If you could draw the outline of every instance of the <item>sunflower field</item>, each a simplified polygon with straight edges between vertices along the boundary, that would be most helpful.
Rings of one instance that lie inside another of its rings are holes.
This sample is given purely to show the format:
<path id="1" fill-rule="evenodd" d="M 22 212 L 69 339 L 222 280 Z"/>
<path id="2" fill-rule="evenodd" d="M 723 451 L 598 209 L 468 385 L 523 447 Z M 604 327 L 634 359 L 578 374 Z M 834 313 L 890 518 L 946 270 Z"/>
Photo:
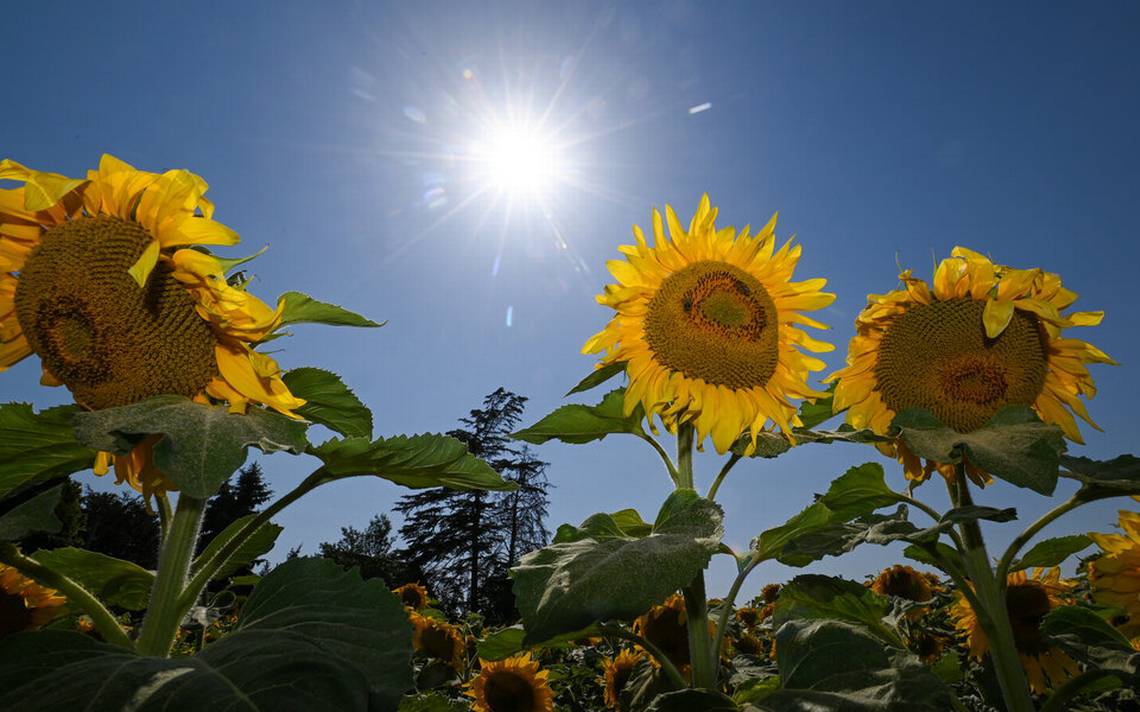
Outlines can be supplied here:
<path id="1" fill-rule="evenodd" d="M 24 403 L 0 404 L 0 710 L 326 710 L 528 712 L 611 711 L 1140 710 L 1140 460 L 1128 454 L 1103 462 L 1068 453 L 1095 423 L 1085 405 L 1097 392 L 1090 366 L 1115 361 L 1076 333 L 1101 322 L 1103 312 L 1073 310 L 1077 297 L 1056 273 L 995 263 L 982 246 L 956 247 L 927 278 L 904 268 L 897 283 L 866 297 L 843 367 L 830 375 L 816 354 L 834 351 L 812 314 L 835 301 L 822 277 L 794 278 L 802 246 L 777 237 L 775 217 L 757 231 L 716 226 L 717 210 L 704 195 L 686 225 L 669 205 L 607 265 L 614 279 L 597 298 L 613 318 L 582 346 L 597 367 L 566 394 L 577 399 L 513 434 L 535 446 L 551 441 L 595 447 L 607 436 L 633 436 L 660 456 L 660 507 L 643 513 L 606 501 L 603 511 L 558 529 L 549 545 L 525 554 L 509 574 L 519 621 L 506 627 L 444 612 L 423 584 L 389 587 L 318 557 L 291 558 L 260 577 L 234 574 L 275 546 L 278 514 L 316 488 L 347 478 L 374 477 L 411 489 L 506 490 L 513 486 L 456 438 L 435 434 L 374 436 L 371 411 L 335 374 L 315 366 L 283 370 L 270 353 L 300 323 L 376 329 L 383 324 L 296 291 L 268 304 L 250 292 L 243 259 L 221 255 L 239 236 L 215 218 L 203 178 L 184 169 L 151 174 L 108 155 L 81 179 L 0 161 L 0 179 L 18 186 L 0 191 L 0 369 L 38 358 L 44 386 L 65 387 L 75 403 L 38 411 Z M 822 444 L 846 444 L 853 454 L 870 446 L 890 459 L 853 464 L 787 522 L 757 522 L 756 535 L 743 551 L 728 545 L 718 495 L 736 465 Z M 25 551 L 16 543 L 33 533 L 56 531 L 63 481 L 90 471 L 141 493 L 162 528 L 157 571 L 79 548 Z M 310 458 L 315 468 L 297 487 L 198 546 L 206 502 L 245 461 L 249 448 Z M 812 564 L 865 546 L 903 543 L 907 560 L 855 580 L 812 572 Z M 1039 539 L 1041 529 L 1087 503 L 1112 498 L 1120 501 L 1119 530 Z M 1028 524 L 986 487 L 998 479 L 1052 502 L 1045 515 Z M 710 597 L 704 573 L 716 555 L 735 562 L 736 578 L 723 598 Z M 749 574 L 769 560 L 804 570 L 785 582 L 755 581 Z M 980 522 L 1023 528 L 1005 548 L 987 547 Z M 694 452 L 711 446 L 721 461 L 717 472 L 696 472 Z M 952 507 L 939 512 L 925 493 L 945 487 Z M 1077 483 L 1066 500 L 1054 494 L 1061 477 Z M 335 433 L 322 443 L 310 440 L 312 424 Z"/>

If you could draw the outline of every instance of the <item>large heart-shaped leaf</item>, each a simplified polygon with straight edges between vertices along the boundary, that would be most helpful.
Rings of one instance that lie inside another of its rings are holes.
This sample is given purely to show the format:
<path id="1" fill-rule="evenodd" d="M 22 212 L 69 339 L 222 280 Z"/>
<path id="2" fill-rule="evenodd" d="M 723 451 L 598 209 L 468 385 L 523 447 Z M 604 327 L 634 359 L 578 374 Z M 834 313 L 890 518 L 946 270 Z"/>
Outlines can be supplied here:
<path id="1" fill-rule="evenodd" d="M 563 633 L 574 632 L 600 620 L 630 620 L 691 582 L 718 549 L 723 534 L 722 512 L 716 504 L 687 489 L 676 490 L 664 503 L 648 536 L 627 535 L 609 515 L 594 515 L 577 528 L 560 530 L 561 541 L 524 556 L 518 567 L 512 569 L 513 589 L 526 631 L 526 643 L 540 642 Z"/>
<path id="2" fill-rule="evenodd" d="M 1075 496 L 1085 501 L 1089 501 L 1117 496 L 1140 495 L 1140 458 L 1126 453 L 1108 461 L 1098 461 L 1083 457 L 1062 456 L 1061 462 L 1065 469 L 1062 475 L 1081 481 L 1082 486 Z"/>
<path id="3" fill-rule="evenodd" d="M 624 415 L 625 388 L 619 388 L 608 393 L 598 405 L 592 406 L 577 404 L 562 406 L 531 426 L 513 434 L 514 438 L 533 444 L 542 444 L 553 439 L 572 444 L 580 444 L 602 439 L 610 434 L 627 433 L 642 433 L 643 412 L 639 406 L 628 416 Z"/>
<path id="4" fill-rule="evenodd" d="M 72 418 L 80 410 L 73 406 L 61 406 L 36 413 L 31 405 L 23 403 L 0 404 L 0 499 L 31 486 L 90 468 L 97 453 L 76 440 Z"/>
<path id="5" fill-rule="evenodd" d="M 648 708 L 646 712 L 738 712 L 739 707 L 732 699 L 715 690 L 701 689 L 685 689 L 666 693 L 656 697 Z"/>
<path id="6" fill-rule="evenodd" d="M 154 573 L 133 563 L 100 553 L 71 547 L 46 551 L 37 551 L 32 555 L 38 562 L 74 580 L 101 600 L 111 605 L 130 610 L 142 610 L 146 607 L 155 578 Z"/>
<path id="7" fill-rule="evenodd" d="M 804 574 L 795 577 L 781 588 L 773 622 L 777 627 L 790 620 L 828 619 L 845 621 L 862 625 L 886 643 L 901 648 L 905 645 L 897 631 L 882 620 L 890 614 L 892 607 L 890 600 L 875 593 L 861 583 L 835 577 L 813 574 Z"/>
<path id="8" fill-rule="evenodd" d="M 155 464 L 181 491 L 195 498 L 209 498 L 245 462 L 249 445 L 266 452 L 285 451 L 300 455 L 306 447 L 306 424 L 253 406 L 245 414 L 230 414 L 225 407 L 200 404 L 181 396 L 166 395 L 154 397 L 132 405 L 76 414 L 76 438 L 92 448 L 125 454 L 147 436 L 159 434 L 163 436 L 154 446 Z"/>
<path id="9" fill-rule="evenodd" d="M 174 709 L 275 711 L 280 710 L 394 710 L 412 682 L 410 627 L 400 601 L 380 581 L 362 581 L 356 572 L 344 572 L 332 561 L 299 558 L 279 566 L 259 583 L 242 611 L 237 629 L 194 656 L 169 659 L 144 657 L 73 632 L 49 631 L 16 634 L 0 641 L 0 709 L 64 712 L 76 709 L 127 709 L 145 712 Z"/>
<path id="10" fill-rule="evenodd" d="M 1052 538 L 1040 541 L 1010 566 L 1009 571 L 1016 571 L 1033 567 L 1050 567 L 1058 565 L 1070 556 L 1077 553 L 1090 546 L 1093 542 L 1087 535 L 1078 534 Z"/>
<path id="11" fill-rule="evenodd" d="M 1057 426 L 1043 423 L 1031 409 L 1024 405 L 1002 407 L 984 427 L 968 433 L 960 433 L 942 424 L 930 413 L 921 409 L 910 409 L 898 414 L 892 423 L 892 427 L 915 455 L 941 463 L 959 463 L 965 455 L 970 462 L 994 476 L 1021 487 L 1025 487 L 1044 495 L 1052 495 L 1058 477 L 1059 459 L 1065 448 L 1061 431 Z"/>
<path id="12" fill-rule="evenodd" d="M 1140 684 L 1140 654 L 1123 634 L 1089 609 L 1077 606 L 1063 606 L 1052 611 L 1042 620 L 1041 633 L 1077 660 L 1095 669 L 1113 673 L 1134 684 Z"/>
<path id="13" fill-rule="evenodd" d="M 306 367 L 287 371 L 282 377 L 285 384 L 296 397 L 306 400 L 306 404 L 296 410 L 297 414 L 313 422 L 321 424 L 346 437 L 372 437 L 373 419 L 372 413 L 335 373 L 316 368 Z"/>
<path id="14" fill-rule="evenodd" d="M 368 475 L 379 477 L 410 488 L 446 487 L 465 490 L 513 490 L 516 486 L 504 480 L 489 464 L 469 453 L 465 444 L 453 437 L 437 434 L 424 434 L 409 436 L 403 435 L 371 441 L 364 438 L 333 439 L 317 447 L 309 449 L 309 453 L 321 459 L 328 474 L 333 478 Z"/>

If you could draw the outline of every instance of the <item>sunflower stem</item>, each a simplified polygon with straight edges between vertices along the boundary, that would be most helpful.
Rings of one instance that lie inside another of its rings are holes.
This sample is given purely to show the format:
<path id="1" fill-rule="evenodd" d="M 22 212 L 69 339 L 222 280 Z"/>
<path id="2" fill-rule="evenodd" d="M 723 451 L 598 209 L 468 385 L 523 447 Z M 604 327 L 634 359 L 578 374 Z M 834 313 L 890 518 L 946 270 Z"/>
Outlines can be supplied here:
<path id="1" fill-rule="evenodd" d="M 702 570 L 683 591 L 685 601 L 693 687 L 714 689 L 716 676 L 716 661 L 712 656 L 704 575 Z M 694 485 L 693 460 L 694 428 L 689 423 L 679 426 L 677 435 L 679 488 L 695 489 Z"/>
<path id="2" fill-rule="evenodd" d="M 712 649 L 714 661 L 719 661 L 729 617 L 735 605 L 736 598 L 746 578 L 760 562 L 754 557 L 750 557 L 749 563 L 740 569 L 724 601 L 718 622 L 714 642 Z"/>
<path id="3" fill-rule="evenodd" d="M 720 486 L 734 465 L 740 460 L 742 456 L 733 453 L 724 465 L 716 477 L 707 494 L 706 498 L 714 501 Z"/>
<path id="4" fill-rule="evenodd" d="M 178 496 L 176 509 L 160 553 L 159 566 L 138 643 L 138 651 L 145 655 L 167 657 L 186 611 L 179 604 L 185 593 L 190 564 L 193 556 L 205 510 L 206 500 L 192 497 L 183 493 Z M 192 600 L 196 598 L 201 589 L 196 589 Z"/>
<path id="5" fill-rule="evenodd" d="M 677 468 L 668 454 L 656 439 L 643 431 L 640 431 L 635 434 L 652 446 L 661 458 L 675 487 L 680 486 Z"/>
<path id="6" fill-rule="evenodd" d="M 1034 708 L 1029 692 L 1025 674 L 1016 646 L 1006 604 L 1004 589 L 998 587 L 985 545 L 980 526 L 975 519 L 960 523 L 961 539 L 966 548 L 962 551 L 965 568 L 973 583 L 977 601 L 983 609 L 978 612 L 978 620 L 989 643 L 989 652 L 1007 709 L 1011 712 L 1033 712 Z M 947 484 L 955 507 L 973 505 L 964 463 L 956 464 L 955 481 Z"/>
<path id="7" fill-rule="evenodd" d="M 160 526 L 160 541 L 164 541 L 168 532 L 173 513 L 169 498 L 165 492 L 158 492 L 155 496 L 155 500 L 157 504 L 157 510 Z"/>
<path id="8" fill-rule="evenodd" d="M 77 607 L 91 617 L 96 629 L 108 643 L 130 649 L 134 646 L 116 619 L 92 594 L 72 579 L 22 554 L 15 545 L 7 542 L 0 542 L 0 562 L 8 565 L 40 584 L 54 589 L 67 598 L 69 603 Z"/>
<path id="9" fill-rule="evenodd" d="M 1074 497 L 1058 505 L 1035 521 L 1012 541 L 1003 554 L 997 566 L 996 575 L 999 589 L 1004 593 L 1009 569 L 1013 562 L 1013 559 L 1024 545 L 1043 528 L 1056 519 L 1075 508 L 1084 504 L 1084 500 L 1079 500 Z"/>

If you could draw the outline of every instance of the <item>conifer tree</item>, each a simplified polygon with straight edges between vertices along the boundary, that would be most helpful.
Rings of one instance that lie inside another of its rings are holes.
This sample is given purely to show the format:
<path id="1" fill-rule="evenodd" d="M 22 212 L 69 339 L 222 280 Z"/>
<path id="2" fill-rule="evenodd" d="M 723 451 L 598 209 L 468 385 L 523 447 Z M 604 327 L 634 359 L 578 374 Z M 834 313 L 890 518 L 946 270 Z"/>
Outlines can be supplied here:
<path id="1" fill-rule="evenodd" d="M 415 582 L 422 578 L 421 573 L 398 558 L 393 550 L 392 522 L 385 513 L 373 517 L 365 529 L 359 530 L 350 526 L 341 528 L 341 539 L 336 542 L 319 544 L 319 556 L 330 559 L 345 568 L 359 568 L 361 576 L 366 579 L 375 578 L 382 579 L 390 589 L 406 583 Z"/>

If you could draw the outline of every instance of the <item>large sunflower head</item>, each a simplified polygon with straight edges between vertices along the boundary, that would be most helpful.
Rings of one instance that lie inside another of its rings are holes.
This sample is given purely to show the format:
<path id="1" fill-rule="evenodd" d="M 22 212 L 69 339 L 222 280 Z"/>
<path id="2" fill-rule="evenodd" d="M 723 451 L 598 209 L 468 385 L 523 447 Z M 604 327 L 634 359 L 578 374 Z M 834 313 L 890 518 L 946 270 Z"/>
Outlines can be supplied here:
<path id="1" fill-rule="evenodd" d="M 1093 533 L 1089 534 L 1102 550 L 1102 555 L 1088 565 L 1089 578 L 1093 596 L 1097 602 L 1124 610 L 1128 617 L 1121 627 L 1123 632 L 1130 637 L 1140 636 L 1140 513 L 1121 510 L 1119 514 L 1119 523 L 1124 535 Z"/>
<path id="2" fill-rule="evenodd" d="M 53 589 L 39 585 L 10 566 L 0 563 L 0 638 L 16 632 L 35 629 L 40 627 L 62 613 L 67 599 Z"/>
<path id="3" fill-rule="evenodd" d="M 233 411 L 243 412 L 250 403 L 260 403 L 289 416 L 305 402 L 293 396 L 283 382 L 276 361 L 252 348 L 280 325 L 284 303 L 273 309 L 225 277 L 225 264 L 198 246 L 232 245 L 238 243 L 237 233 L 213 219 L 213 204 L 203 196 L 208 186 L 201 177 L 181 169 L 158 174 L 138 170 L 106 154 L 84 180 L 33 170 L 7 159 L 0 162 L 0 179 L 24 184 L 14 189 L 0 190 L 0 371 L 35 353 L 41 360 L 44 385 L 65 385 L 82 408 L 97 409 L 126 405 L 155 395 L 178 394 L 204 401 L 227 402 Z M 95 472 L 105 475 L 113 461 L 117 478 L 146 493 L 172 488 L 153 465 L 147 442 L 125 457 L 102 453 L 95 462 Z"/>
<path id="4" fill-rule="evenodd" d="M 540 671 L 539 665 L 528 653 L 493 662 L 481 660 L 481 672 L 468 685 L 467 695 L 472 698 L 472 708 L 474 712 L 553 712 L 553 693 L 548 684 L 548 671 Z"/>
<path id="5" fill-rule="evenodd" d="M 1032 690 L 1037 693 L 1060 685 L 1080 672 L 1079 665 L 1061 650 L 1048 644 L 1040 631 L 1041 622 L 1050 611 L 1064 604 L 1064 596 L 1075 587 L 1075 583 L 1061 578 L 1059 567 L 1048 570 L 1037 568 L 1030 577 L 1024 570 L 1009 574 L 1007 579 L 1006 606 L 1014 637 L 1014 642 Z M 971 656 L 980 660 L 988 651 L 988 640 L 979 623 L 978 618 L 963 594 L 959 591 L 957 600 L 949 609 L 958 631 L 965 636 Z"/>
<path id="6" fill-rule="evenodd" d="M 607 285 L 597 300 L 617 312 L 604 330 L 587 340 L 582 352 L 603 354 L 600 365 L 625 361 L 629 383 L 624 400 L 627 416 L 640 405 L 650 420 L 659 415 L 670 431 L 683 424 L 695 425 L 698 445 L 710 434 L 717 451 L 723 454 L 745 430 L 755 437 L 770 421 L 786 432 L 800 422 L 789 399 L 823 396 L 806 384 L 810 372 L 824 369 L 823 362 L 800 351 L 827 352 L 834 346 L 811 338 L 800 327 L 827 328 L 801 313 L 822 308 L 834 301 L 834 295 L 820 292 L 827 280 L 790 281 L 802 249 L 788 241 L 776 251 L 775 217 L 757 234 L 714 226 L 717 211 L 704 195 L 687 231 L 683 228 L 672 208 L 666 205 L 667 237 L 660 212 L 653 211 L 654 246 L 650 248 L 640 227 L 632 228 L 637 244 L 618 248 L 627 258 L 607 263 L 618 284 Z"/>
<path id="7" fill-rule="evenodd" d="M 466 651 L 466 642 L 458 627 L 443 621 L 411 611 L 408 616 L 413 626 L 413 649 L 447 664 L 457 671 L 462 670 Z"/>
<path id="8" fill-rule="evenodd" d="M 1080 397 L 1091 398 L 1097 392 L 1086 363 L 1114 363 L 1105 353 L 1085 342 L 1062 336 L 1069 327 L 1097 325 L 1104 312 L 1065 312 L 1078 296 L 1062 286 L 1060 276 L 1037 269 L 1015 269 L 993 263 L 981 254 L 957 246 L 935 271 L 933 289 L 906 270 L 900 275 L 904 288 L 882 295 L 870 295 L 868 305 L 856 319 L 857 332 L 850 344 L 846 367 L 825 379 L 838 380 L 833 401 L 836 412 L 847 409 L 847 423 L 885 435 L 896 414 L 910 408 L 925 408 L 947 426 L 964 433 L 980 428 L 1005 405 L 1031 406 L 1044 421 L 1059 426 L 1070 440 L 1082 442 L 1073 412 L 1094 426 Z M 884 451 L 900 459 L 909 479 L 923 480 L 939 465 L 921 462 L 900 443 L 885 444 Z M 971 477 L 981 484 L 987 476 L 969 466 Z"/>
<path id="9" fill-rule="evenodd" d="M 619 709 L 621 691 L 622 692 L 638 665 L 645 659 L 645 655 L 639 651 L 623 650 L 616 657 L 603 659 L 603 667 L 604 701 L 607 707 L 613 709 Z"/>

